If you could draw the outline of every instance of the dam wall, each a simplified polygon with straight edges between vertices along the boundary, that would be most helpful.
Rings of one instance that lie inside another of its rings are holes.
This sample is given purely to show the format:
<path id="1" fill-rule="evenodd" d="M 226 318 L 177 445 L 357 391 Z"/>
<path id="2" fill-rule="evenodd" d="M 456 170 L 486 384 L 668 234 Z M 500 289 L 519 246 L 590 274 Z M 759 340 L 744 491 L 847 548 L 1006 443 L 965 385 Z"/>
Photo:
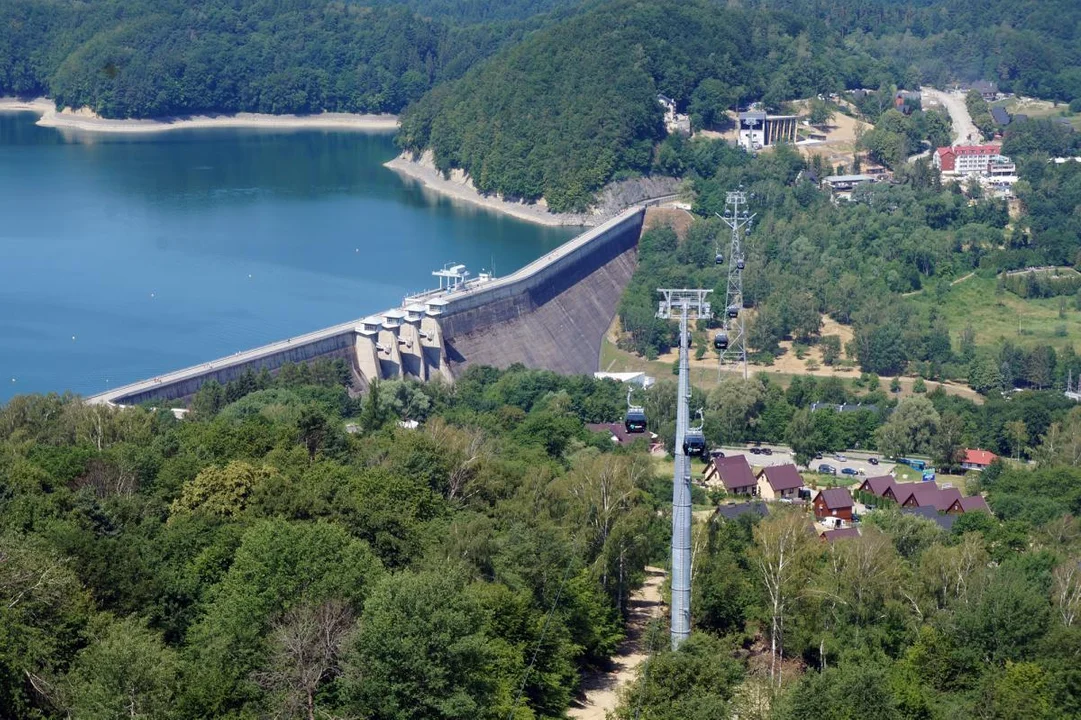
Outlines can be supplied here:
<path id="1" fill-rule="evenodd" d="M 193 396 L 204 383 L 214 380 L 223 385 L 251 370 L 276 372 L 282 365 L 338 356 L 349 360 L 359 386 L 366 387 L 372 380 L 399 377 L 451 380 L 468 366 L 480 364 L 504 367 L 516 363 L 566 374 L 589 373 L 597 369 L 601 343 L 636 264 L 637 245 L 646 209 L 640 205 L 582 234 L 504 278 L 466 284 L 464 288 L 408 298 L 405 306 L 118 388 L 89 398 L 89 402 L 127 405 L 178 400 Z"/>

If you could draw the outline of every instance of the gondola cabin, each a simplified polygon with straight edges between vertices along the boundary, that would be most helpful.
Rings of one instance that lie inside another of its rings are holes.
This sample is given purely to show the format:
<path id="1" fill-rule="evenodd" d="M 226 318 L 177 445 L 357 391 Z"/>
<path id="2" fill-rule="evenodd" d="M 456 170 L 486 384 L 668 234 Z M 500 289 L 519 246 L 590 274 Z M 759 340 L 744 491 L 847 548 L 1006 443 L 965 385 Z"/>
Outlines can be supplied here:
<path id="1" fill-rule="evenodd" d="M 737 305 L 732 305 L 727 308 L 727 314 L 729 318 L 737 318 L 739 314 L 740 307 Z"/>
<path id="2" fill-rule="evenodd" d="M 625 416 L 625 428 L 628 433 L 645 433 L 647 425 L 647 418 L 642 408 L 632 407 L 627 412 Z"/>
<path id="3" fill-rule="evenodd" d="M 727 333 L 723 332 L 718 332 L 714 338 L 714 345 L 717 350 L 724 350 L 728 348 L 729 341 Z"/>
<path id="4" fill-rule="evenodd" d="M 737 269 L 741 270 L 745 269 L 745 265 L 744 261 L 741 259 L 737 261 L 736 266 L 737 264 Z"/>
<path id="5" fill-rule="evenodd" d="M 724 264 L 724 258 L 723 254 L 718 253 L 715 257 L 715 264 L 720 265 Z"/>
<path id="6" fill-rule="evenodd" d="M 688 429 L 685 435 L 683 446 L 684 454 L 692 457 L 696 456 L 701 457 L 706 453 L 706 445 L 704 436 L 701 430 L 697 429 Z"/>

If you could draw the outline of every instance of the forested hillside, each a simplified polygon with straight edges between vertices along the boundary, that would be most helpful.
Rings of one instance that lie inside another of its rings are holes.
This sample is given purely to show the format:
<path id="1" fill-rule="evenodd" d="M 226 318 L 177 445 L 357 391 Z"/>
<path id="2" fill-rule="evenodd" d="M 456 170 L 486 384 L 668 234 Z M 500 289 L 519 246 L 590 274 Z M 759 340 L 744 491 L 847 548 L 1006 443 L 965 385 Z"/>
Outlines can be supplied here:
<path id="1" fill-rule="evenodd" d="M 306 113 L 328 111 L 396 113 L 440 82 L 457 76 L 523 31 L 519 26 L 494 24 L 450 27 L 443 22 L 422 18 L 400 4 L 371 8 L 361 4 L 306 0 L 283 4 L 269 1 L 233 2 L 226 0 L 101 0 L 90 4 L 68 0 L 11 0 L 0 4 L 0 94 L 49 95 L 61 106 L 88 107 L 107 117 L 149 117 L 208 112 Z"/>
<path id="2" fill-rule="evenodd" d="M 770 363 L 781 352 L 780 341 L 791 340 L 801 347 L 833 345 L 830 363 L 880 375 L 904 374 L 966 382 L 983 394 L 1017 388 L 1064 388 L 1069 377 L 1081 378 L 1081 362 L 1076 351 L 1076 326 L 1081 300 L 1074 280 L 1038 282 L 1034 275 L 1008 282 L 1002 273 L 1028 267 L 1081 267 L 1081 163 L 1049 163 L 1048 153 L 1074 153 L 1081 138 L 1045 120 L 1019 123 L 1006 133 L 1006 146 L 1020 164 L 1022 181 L 1015 186 L 1020 210 L 1011 222 L 1006 202 L 955 182 L 945 186 L 925 160 L 898 166 L 893 183 L 877 183 L 858 189 L 850 202 L 834 202 L 830 194 L 806 178 L 808 171 L 827 172 L 820 160 L 810 162 L 793 149 L 781 147 L 753 157 L 720 141 L 669 137 L 658 147 L 656 168 L 688 178 L 696 217 L 682 241 L 667 226 L 650 230 L 640 241 L 639 267 L 620 303 L 623 348 L 653 359 L 673 346 L 672 327 L 655 317 L 657 287 L 707 287 L 724 297 L 728 265 L 715 265 L 714 255 L 725 248 L 728 230 L 714 215 L 724 211 L 725 192 L 741 185 L 752 195 L 751 208 L 758 216 L 745 248 L 747 259 L 743 277 L 749 351 L 757 362 Z M 1053 298 L 1054 308 L 1037 308 L 1044 318 L 1038 327 L 1025 317 L 1026 309 L 1007 306 L 1000 297 L 1008 293 L 1025 298 Z M 842 346 L 838 336 L 823 337 L 822 314 L 852 328 L 854 337 Z M 964 296 L 966 275 L 989 292 L 979 297 Z M 709 337 L 703 326 L 698 336 L 699 356 L 706 356 Z M 980 323 L 988 316 L 996 322 L 994 331 Z"/>
<path id="3" fill-rule="evenodd" d="M 471 369 L 453 386 L 394 381 L 378 384 L 363 401 L 352 400 L 340 383 L 349 371 L 339 360 L 203 387 L 183 421 L 170 412 L 88 406 L 71 396 L 19 396 L 0 408 L 0 715 L 13 718 L 361 717 L 370 720 L 559 719 L 574 697 L 583 669 L 602 666 L 622 635 L 622 613 L 647 561 L 666 566 L 671 478 L 641 442 L 622 449 L 605 433 L 589 433 L 582 422 L 620 419 L 625 389 L 614 382 L 525 370 Z M 692 637 L 677 654 L 668 651 L 664 621 L 647 634 L 652 658 L 621 702 L 617 717 L 688 718 L 894 718 L 977 717 L 1076 718 L 1081 711 L 1074 669 L 1079 605 L 1081 414 L 1056 393 L 1027 393 L 982 408 L 937 391 L 897 406 L 877 389 L 880 412 L 808 414 L 811 401 L 843 402 L 850 392 L 837 382 L 777 384 L 731 380 L 706 398 L 710 440 L 766 439 L 779 432 L 804 454 L 854 441 L 935 454 L 1021 428 L 1030 431 L 1039 470 L 996 464 L 967 488 L 985 491 L 997 516 L 966 514 L 947 533 L 931 522 L 884 509 L 867 517 L 861 538 L 828 546 L 808 531 L 808 515 L 777 504 L 768 520 L 711 518 L 696 530 Z M 665 436 L 674 421 L 675 382 L 663 379 L 644 396 L 651 425 Z M 791 563 L 780 606 L 772 603 L 768 567 L 781 537 Z M 772 640 L 785 663 L 780 678 L 769 672 Z M 694 488 L 697 506 L 718 499 Z M 771 635 L 775 615 L 785 631 Z"/>
<path id="4" fill-rule="evenodd" d="M 73 397 L 19 396 L 0 409 L 0 717 L 133 717 L 149 718 L 316 717 L 506 719 L 521 692 L 516 717 L 559 718 L 574 693 L 580 669 L 603 662 L 622 635 L 621 612 L 649 557 L 663 559 L 664 534 L 648 459 L 643 453 L 613 452 L 609 438 L 585 431 L 582 422 L 621 416 L 624 393 L 616 383 L 530 372 L 472 372 L 453 388 L 386 382 L 359 404 L 338 383 L 345 365 L 287 367 L 275 381 L 263 374 L 199 393 L 192 420 L 176 421 L 170 412 L 85 406 Z M 401 417 L 423 422 L 417 431 L 398 428 Z M 354 417 L 360 432 L 347 434 L 343 417 Z"/>
<path id="5" fill-rule="evenodd" d="M 650 2 L 619 0 L 603 4 L 534 34 L 497 55 L 456 82 L 444 85 L 408 109 L 403 118 L 400 144 L 416 153 L 430 147 L 439 169 L 464 168 L 479 190 L 532 200 L 544 197 L 553 210 L 582 209 L 605 182 L 626 173 L 649 171 L 654 144 L 664 136 L 661 109 L 655 98 L 659 91 L 693 113 L 717 116 L 739 103 L 758 98 L 775 107 L 788 100 L 839 87 L 876 82 L 885 73 L 882 63 L 863 53 L 844 51 L 820 38 L 809 21 L 790 15 L 722 9 L 705 0 Z"/>

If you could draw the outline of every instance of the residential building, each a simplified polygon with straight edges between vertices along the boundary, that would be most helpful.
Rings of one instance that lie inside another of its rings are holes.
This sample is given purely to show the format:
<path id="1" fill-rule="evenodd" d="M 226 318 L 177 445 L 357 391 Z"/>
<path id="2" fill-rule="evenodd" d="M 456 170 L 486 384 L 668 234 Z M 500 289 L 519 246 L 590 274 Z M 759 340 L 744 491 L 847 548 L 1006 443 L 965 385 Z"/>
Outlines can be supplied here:
<path id="1" fill-rule="evenodd" d="M 644 439 L 648 440 L 652 437 L 653 433 L 630 433 L 627 431 L 624 423 L 590 423 L 586 425 L 587 429 L 593 432 L 605 432 L 609 433 L 613 442 L 620 445 L 625 445 L 633 442 L 639 439 Z"/>
<path id="2" fill-rule="evenodd" d="M 677 112 L 677 105 L 675 100 L 659 93 L 657 97 L 658 103 L 665 109 L 665 116 L 664 116 L 666 128 L 669 133 L 681 133 L 685 135 L 689 135 L 691 131 L 689 115 Z"/>
<path id="3" fill-rule="evenodd" d="M 995 454 L 989 451 L 977 449 L 965 449 L 961 464 L 962 469 L 981 471 L 987 468 L 997 457 Z"/>
<path id="4" fill-rule="evenodd" d="M 961 175 L 978 174 L 987 174 L 992 172 L 992 165 L 999 174 L 1012 174 L 1016 171 L 1009 158 L 1000 154 L 1001 146 L 992 144 L 985 145 L 960 145 L 938 148 L 933 155 L 932 160 L 934 167 L 945 173 L 953 173 Z"/>
<path id="5" fill-rule="evenodd" d="M 761 517 L 765 517 L 769 512 L 768 507 L 764 502 L 756 501 L 742 503 L 718 506 L 716 513 L 727 520 L 734 520 L 745 514 L 755 514 Z"/>
<path id="6" fill-rule="evenodd" d="M 933 522 L 947 532 L 950 532 L 957 518 L 956 514 L 940 514 L 936 509 L 929 507 L 901 508 L 902 513 L 927 520 Z"/>
<path id="7" fill-rule="evenodd" d="M 766 500 L 787 499 L 798 499 L 800 489 L 804 487 L 803 481 L 794 464 L 787 463 L 781 465 L 767 466 L 760 471 L 757 477 L 757 491 L 759 496 Z"/>
<path id="8" fill-rule="evenodd" d="M 852 521 L 853 500 L 848 490 L 844 488 L 830 488 L 821 491 L 816 495 L 812 502 L 816 519 L 821 520 L 830 517 L 839 518 L 848 522 Z"/>
<path id="9" fill-rule="evenodd" d="M 822 185 L 837 193 L 850 192 L 857 186 L 867 183 L 876 182 L 876 177 L 865 174 L 851 174 L 849 175 L 834 175 L 825 177 L 822 182 Z"/>
<path id="10" fill-rule="evenodd" d="M 993 121 L 1000 127 L 1004 127 L 1010 124 L 1011 116 L 1005 108 L 1001 106 L 995 106 L 990 108 Z"/>
<path id="11" fill-rule="evenodd" d="M 986 512 L 991 515 L 990 509 L 985 500 L 982 496 L 971 496 L 960 499 L 961 513 L 972 512 Z"/>
<path id="12" fill-rule="evenodd" d="M 985 101 L 991 102 L 997 99 L 998 94 L 996 82 L 991 81 L 979 80 L 972 84 L 971 89 L 978 91 Z"/>
<path id="13" fill-rule="evenodd" d="M 878 498 L 884 497 L 887 490 L 891 489 L 895 482 L 894 477 L 888 474 L 883 476 L 869 477 L 860 484 L 856 491 L 857 495 L 872 496 Z"/>
<path id="14" fill-rule="evenodd" d="M 841 528 L 823 531 L 819 537 L 824 540 L 831 543 L 840 539 L 860 537 L 861 534 L 857 528 L 851 527 L 847 528 Z"/>
<path id="15" fill-rule="evenodd" d="M 928 482 L 906 483 L 895 483 L 884 492 L 883 497 L 897 503 L 902 506 L 910 497 L 915 488 L 920 487 L 929 487 L 937 490 L 937 486 L 933 480 Z"/>
<path id="16" fill-rule="evenodd" d="M 921 93 L 914 91 L 908 91 L 900 90 L 895 94 L 894 101 L 894 108 L 905 115 L 909 115 L 916 110 L 920 109 L 922 105 Z"/>
<path id="17" fill-rule="evenodd" d="M 728 493 L 736 495 L 755 495 L 757 488 L 757 482 L 745 456 L 741 455 L 726 457 L 715 457 L 707 470 L 703 480 L 708 483 L 718 478 Z"/>
<path id="18" fill-rule="evenodd" d="M 754 151 L 781 142 L 795 143 L 798 117 L 794 115 L 769 115 L 763 111 L 751 110 L 738 114 L 738 144 L 749 152 Z"/>

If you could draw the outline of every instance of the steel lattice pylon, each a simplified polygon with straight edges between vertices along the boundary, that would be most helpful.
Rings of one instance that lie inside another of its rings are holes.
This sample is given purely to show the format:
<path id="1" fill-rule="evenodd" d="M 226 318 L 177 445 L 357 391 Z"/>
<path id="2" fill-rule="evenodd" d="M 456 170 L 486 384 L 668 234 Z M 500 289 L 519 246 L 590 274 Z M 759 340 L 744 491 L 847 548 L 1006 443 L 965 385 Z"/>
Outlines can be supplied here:
<path id="1" fill-rule="evenodd" d="M 749 228 L 755 215 L 746 210 L 747 200 L 746 194 L 742 190 L 727 192 L 724 216 L 717 215 L 731 230 L 731 236 L 728 260 L 729 267 L 727 283 L 726 300 L 722 310 L 723 332 L 727 340 L 727 347 L 719 351 L 719 376 L 726 365 L 742 364 L 743 378 L 747 379 L 748 375 L 742 272 L 745 266 L 745 257 L 742 247 L 742 237 Z"/>
<path id="2" fill-rule="evenodd" d="M 678 319 L 680 323 L 679 372 L 673 486 L 671 562 L 671 643 L 674 651 L 690 634 L 691 556 L 691 474 L 690 461 L 683 447 L 689 423 L 689 410 L 690 388 L 688 366 L 689 322 L 698 317 L 708 318 L 711 314 L 710 303 L 705 300 L 712 290 L 696 289 L 659 289 L 663 297 L 657 315 L 661 319 Z"/>

